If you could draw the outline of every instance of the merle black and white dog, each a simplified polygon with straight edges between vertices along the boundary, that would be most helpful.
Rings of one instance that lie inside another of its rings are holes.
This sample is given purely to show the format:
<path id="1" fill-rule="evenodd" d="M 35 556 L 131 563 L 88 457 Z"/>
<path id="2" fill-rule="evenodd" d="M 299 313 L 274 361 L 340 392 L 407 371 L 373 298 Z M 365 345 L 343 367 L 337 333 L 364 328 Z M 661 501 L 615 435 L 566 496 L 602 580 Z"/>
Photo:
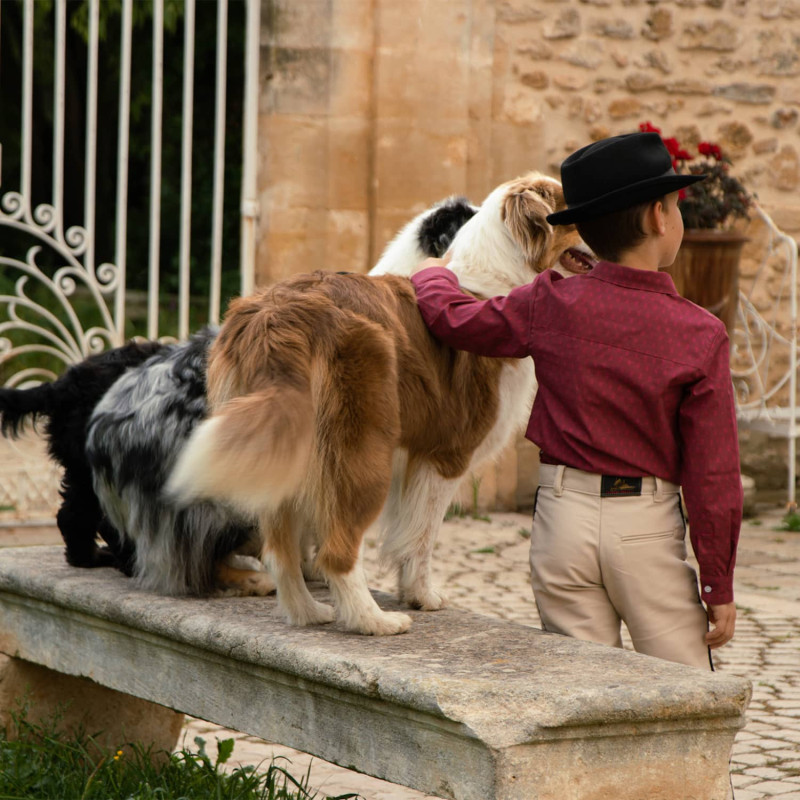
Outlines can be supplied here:
<path id="1" fill-rule="evenodd" d="M 170 346 L 119 380 L 98 403 L 89 423 L 87 453 L 94 475 L 94 487 L 106 515 L 127 541 L 128 568 L 142 588 L 161 594 L 200 594 L 241 592 L 231 587 L 243 581 L 231 580 L 239 570 L 237 556 L 259 556 L 260 545 L 253 522 L 234 515 L 228 508 L 207 501 L 180 508 L 163 494 L 167 479 L 190 433 L 206 415 L 206 354 L 216 331 L 208 328 L 185 343 Z M 451 197 L 421 213 L 405 226 L 388 246 L 370 274 L 408 275 L 423 258 L 443 255 L 460 227 L 478 210 L 462 197 Z M 272 592 L 276 586 L 267 572 L 246 580 L 246 592 L 260 595 Z M 253 573 L 251 565 L 240 573 Z"/>
<path id="2" fill-rule="evenodd" d="M 236 568 L 234 563 L 223 563 L 231 553 L 246 553 L 254 531 L 252 523 L 235 515 L 224 507 L 210 502 L 200 502 L 181 509 L 163 499 L 163 488 L 185 440 L 206 414 L 206 362 L 208 349 L 218 330 L 209 326 L 190 338 L 188 342 L 169 345 L 151 359 L 121 377 L 97 404 L 89 423 L 85 449 L 94 474 L 94 488 L 107 517 L 125 539 L 125 571 L 136 576 L 142 588 L 168 594 L 206 594 L 224 591 L 227 571 Z M 252 584 L 254 594 L 265 594 L 275 587 L 267 574 L 257 576 Z"/>
<path id="3" fill-rule="evenodd" d="M 97 402 L 125 371 L 140 364 L 161 350 L 164 346 L 156 342 L 133 342 L 93 356 L 70 367 L 57 380 L 28 389 L 0 388 L 0 430 L 6 438 L 17 438 L 27 423 L 35 424 L 40 419 L 44 420 L 44 434 L 49 455 L 63 470 L 60 492 L 62 502 L 57 515 L 57 524 L 65 543 L 66 559 L 71 565 L 81 567 L 109 566 L 117 564 L 120 553 L 119 537 L 104 515 L 94 492 L 91 469 L 86 456 L 85 447 L 88 421 Z M 97 532 L 106 541 L 107 547 L 97 547 Z"/>

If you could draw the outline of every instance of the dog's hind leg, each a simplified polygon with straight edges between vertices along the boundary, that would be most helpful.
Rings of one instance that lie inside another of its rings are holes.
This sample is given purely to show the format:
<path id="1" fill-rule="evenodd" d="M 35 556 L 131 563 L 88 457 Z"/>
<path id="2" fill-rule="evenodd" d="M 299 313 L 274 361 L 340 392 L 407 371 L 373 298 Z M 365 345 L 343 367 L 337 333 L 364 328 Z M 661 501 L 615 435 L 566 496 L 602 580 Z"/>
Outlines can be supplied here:
<path id="1" fill-rule="evenodd" d="M 285 506 L 276 513 L 262 513 L 260 522 L 263 539 L 267 542 L 268 552 L 263 559 L 273 575 L 277 589 L 278 603 L 292 624 L 302 626 L 332 622 L 335 617 L 333 608 L 314 599 L 307 588 L 302 571 L 302 559 L 300 538 L 297 531 L 297 522 L 292 512 Z"/>
<path id="2" fill-rule="evenodd" d="M 382 559 L 398 569 L 398 598 L 412 607 L 428 611 L 437 610 L 446 605 L 446 596 L 433 585 L 431 570 L 433 552 L 440 525 L 461 479 L 443 479 L 431 465 L 420 464 L 410 468 L 405 481 L 396 477 L 382 521 L 383 529 Z"/>
<path id="3" fill-rule="evenodd" d="M 91 484 L 91 478 L 66 467 L 60 491 L 62 503 L 57 513 L 57 525 L 65 543 L 66 559 L 69 564 L 76 567 L 110 566 L 114 564 L 113 554 L 106 551 L 99 553 L 96 538 L 103 519 L 103 514 L 97 497 Z"/>

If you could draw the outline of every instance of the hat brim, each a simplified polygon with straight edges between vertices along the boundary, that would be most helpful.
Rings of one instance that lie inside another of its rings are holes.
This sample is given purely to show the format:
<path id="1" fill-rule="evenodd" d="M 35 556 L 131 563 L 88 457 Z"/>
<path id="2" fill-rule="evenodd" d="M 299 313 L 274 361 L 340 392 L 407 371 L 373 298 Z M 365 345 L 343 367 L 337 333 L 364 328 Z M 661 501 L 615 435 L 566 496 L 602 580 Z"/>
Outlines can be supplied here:
<path id="1" fill-rule="evenodd" d="M 663 196 L 695 183 L 705 178 L 706 174 L 698 175 L 671 174 L 645 180 L 602 195 L 584 203 L 574 205 L 564 210 L 550 214 L 545 219 L 552 225 L 562 225 L 576 223 L 619 211 Z"/>

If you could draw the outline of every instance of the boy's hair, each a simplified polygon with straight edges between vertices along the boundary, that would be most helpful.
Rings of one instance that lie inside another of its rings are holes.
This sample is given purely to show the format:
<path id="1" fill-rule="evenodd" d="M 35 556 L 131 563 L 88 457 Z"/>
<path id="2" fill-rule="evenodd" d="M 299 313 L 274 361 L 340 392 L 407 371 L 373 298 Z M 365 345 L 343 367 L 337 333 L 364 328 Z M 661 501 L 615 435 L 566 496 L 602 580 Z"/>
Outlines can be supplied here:
<path id="1" fill-rule="evenodd" d="M 585 243 L 592 249 L 595 254 L 604 260 L 618 262 L 622 254 L 644 241 L 647 235 L 642 224 L 645 211 L 654 203 L 659 201 L 663 202 L 665 198 L 656 198 L 615 212 L 575 223 L 578 231 Z"/>

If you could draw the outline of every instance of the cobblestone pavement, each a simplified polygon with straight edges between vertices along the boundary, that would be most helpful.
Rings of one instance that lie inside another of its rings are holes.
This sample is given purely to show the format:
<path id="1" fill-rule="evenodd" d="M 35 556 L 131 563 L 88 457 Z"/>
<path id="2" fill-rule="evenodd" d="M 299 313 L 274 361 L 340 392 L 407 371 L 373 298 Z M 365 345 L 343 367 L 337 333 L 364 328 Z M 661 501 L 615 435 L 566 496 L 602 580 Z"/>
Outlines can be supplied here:
<path id="1" fill-rule="evenodd" d="M 759 800 L 778 797 L 782 800 L 800 800 L 800 533 L 779 530 L 783 512 L 772 506 L 744 524 L 741 537 L 736 576 L 736 597 L 739 613 L 736 635 L 731 643 L 714 653 L 718 670 L 749 678 L 753 684 L 753 699 L 748 711 L 746 725 L 738 734 L 733 748 L 731 766 L 736 800 Z M 436 580 L 445 588 L 452 606 L 538 627 L 539 621 L 528 580 L 528 543 L 530 520 L 526 514 L 492 513 L 488 519 L 453 518 L 442 525 L 434 565 Z M 319 798 L 357 792 L 365 800 L 425 800 L 430 796 L 355 773 L 290 749 L 191 718 L 185 724 L 183 742 L 193 748 L 195 736 L 206 740 L 209 753 L 215 750 L 216 739 L 235 738 L 232 763 L 268 765 L 273 756 L 289 760 L 278 762 L 297 778 L 305 776 L 310 767 L 310 786 L 319 791 Z M 47 544 L 61 542 L 55 529 L 44 526 L 36 528 L 0 527 L 0 545 Z M 367 538 L 365 559 L 372 587 L 390 592 L 394 590 L 393 576 L 380 572 L 375 541 Z M 10 459 L 0 439 L 0 473 Z M 0 521 L 9 521 L 9 514 L 0 512 Z"/>

